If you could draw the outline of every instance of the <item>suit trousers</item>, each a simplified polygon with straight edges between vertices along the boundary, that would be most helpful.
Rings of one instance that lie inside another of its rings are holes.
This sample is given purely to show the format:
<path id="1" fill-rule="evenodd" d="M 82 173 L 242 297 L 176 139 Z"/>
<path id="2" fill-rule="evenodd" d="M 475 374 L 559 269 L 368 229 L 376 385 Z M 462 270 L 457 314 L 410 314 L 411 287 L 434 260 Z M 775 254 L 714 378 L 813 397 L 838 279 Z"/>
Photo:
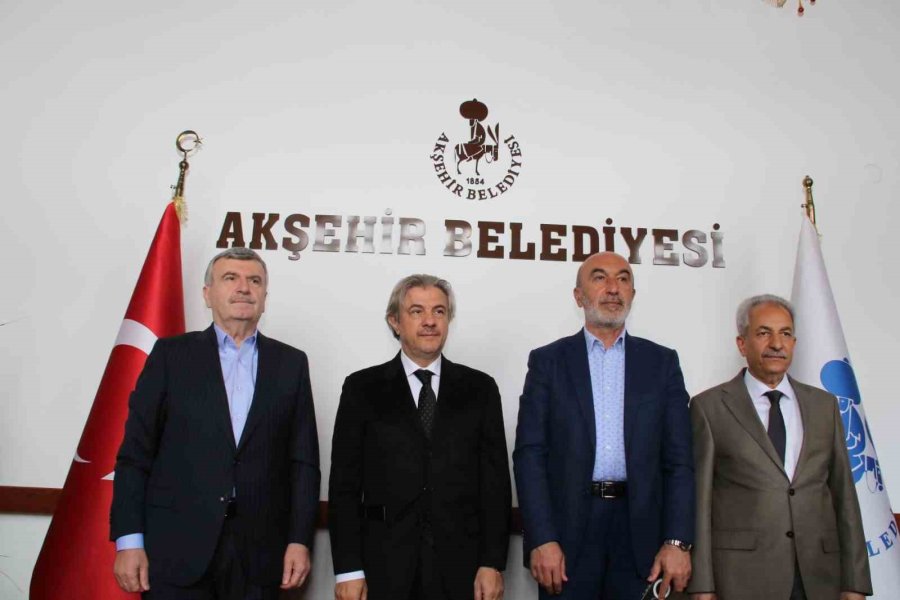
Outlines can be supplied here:
<path id="1" fill-rule="evenodd" d="M 807 600 L 807 598 L 800 574 L 799 565 L 795 562 L 795 567 L 793 585 L 791 593 L 790 600 Z"/>
<path id="2" fill-rule="evenodd" d="M 566 573 L 569 581 L 563 584 L 562 595 L 552 597 L 542 587 L 538 593 L 540 600 L 639 600 L 648 583 L 639 573 L 635 563 L 630 531 L 630 523 L 627 498 L 609 499 L 592 497 L 589 517 L 580 551 L 578 556 L 566 556 Z"/>
<path id="3" fill-rule="evenodd" d="M 226 520 L 210 565 L 202 578 L 195 584 L 184 587 L 150 580 L 150 591 L 142 594 L 142 600 L 277 600 L 279 596 L 279 586 L 258 586 L 247 582 L 242 564 L 240 548 L 241 544 L 240 536 L 235 529 L 234 520 Z"/>
<path id="4" fill-rule="evenodd" d="M 430 527 L 426 527 L 421 539 L 418 565 L 409 600 L 451 600 L 444 587 L 440 571 L 440 564 L 434 549 L 434 540 Z"/>

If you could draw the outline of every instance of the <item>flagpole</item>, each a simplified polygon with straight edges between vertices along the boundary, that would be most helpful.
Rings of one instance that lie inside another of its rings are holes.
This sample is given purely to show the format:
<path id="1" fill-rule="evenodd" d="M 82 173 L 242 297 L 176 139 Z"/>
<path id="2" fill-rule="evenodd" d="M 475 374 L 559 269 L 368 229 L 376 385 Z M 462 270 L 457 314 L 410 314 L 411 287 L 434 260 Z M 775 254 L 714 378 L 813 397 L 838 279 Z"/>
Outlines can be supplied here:
<path id="1" fill-rule="evenodd" d="M 800 206 L 806 209 L 807 218 L 808 217 L 818 233 L 816 218 L 815 204 L 813 198 L 812 187 L 814 182 L 810 176 L 806 175 L 802 182 L 805 192 L 805 203 Z"/>
<path id="2" fill-rule="evenodd" d="M 172 188 L 173 192 L 172 201 L 175 207 L 179 222 L 183 225 L 187 219 L 187 205 L 184 199 L 184 191 L 186 175 L 189 169 L 188 156 L 196 153 L 202 144 L 202 140 L 198 134 L 192 130 L 185 130 L 178 135 L 175 142 L 176 148 L 182 155 L 182 159 L 179 163 L 179 174 L 177 182 Z"/>

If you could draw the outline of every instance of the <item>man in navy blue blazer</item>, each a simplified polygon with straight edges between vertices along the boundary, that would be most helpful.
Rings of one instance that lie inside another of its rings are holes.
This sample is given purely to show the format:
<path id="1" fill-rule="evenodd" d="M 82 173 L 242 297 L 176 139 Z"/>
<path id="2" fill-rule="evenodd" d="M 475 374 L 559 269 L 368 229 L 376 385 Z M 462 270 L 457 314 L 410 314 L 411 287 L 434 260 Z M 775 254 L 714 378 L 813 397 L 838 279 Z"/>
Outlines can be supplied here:
<path id="1" fill-rule="evenodd" d="M 694 536 L 695 500 L 689 401 L 676 351 L 625 333 L 625 323 L 635 292 L 632 270 L 626 260 L 617 254 L 607 252 L 591 255 L 579 268 L 573 296 L 586 317 L 583 330 L 531 352 L 520 405 L 513 463 L 523 523 L 525 563 L 540 586 L 540 598 L 555 596 L 568 599 L 638 600 L 650 581 L 662 578 L 658 591 L 661 599 L 670 586 L 682 592 L 691 574 L 690 551 Z"/>
<path id="2" fill-rule="evenodd" d="M 203 296 L 214 320 L 208 330 L 157 340 L 129 399 L 129 413 L 116 463 L 110 522 L 110 539 L 116 542 L 115 577 L 124 592 L 141 592 L 144 600 L 194 600 L 201 599 L 278 600 L 281 589 L 299 588 L 308 577 L 320 485 L 318 436 L 306 353 L 259 333 L 258 324 L 266 306 L 268 273 L 263 259 L 251 249 L 234 247 L 217 254 L 207 266 Z"/>

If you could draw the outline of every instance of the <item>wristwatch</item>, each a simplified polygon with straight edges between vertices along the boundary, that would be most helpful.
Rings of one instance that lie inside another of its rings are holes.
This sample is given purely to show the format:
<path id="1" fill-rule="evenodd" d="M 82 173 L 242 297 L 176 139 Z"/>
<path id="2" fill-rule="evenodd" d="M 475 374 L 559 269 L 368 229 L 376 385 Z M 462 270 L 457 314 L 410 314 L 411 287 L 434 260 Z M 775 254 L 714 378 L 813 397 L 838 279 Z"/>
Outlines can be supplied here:
<path id="1" fill-rule="evenodd" d="M 683 551 L 688 552 L 692 549 L 693 545 L 681 541 L 676 539 L 667 539 L 662 543 L 674 546 L 679 549 Z"/>

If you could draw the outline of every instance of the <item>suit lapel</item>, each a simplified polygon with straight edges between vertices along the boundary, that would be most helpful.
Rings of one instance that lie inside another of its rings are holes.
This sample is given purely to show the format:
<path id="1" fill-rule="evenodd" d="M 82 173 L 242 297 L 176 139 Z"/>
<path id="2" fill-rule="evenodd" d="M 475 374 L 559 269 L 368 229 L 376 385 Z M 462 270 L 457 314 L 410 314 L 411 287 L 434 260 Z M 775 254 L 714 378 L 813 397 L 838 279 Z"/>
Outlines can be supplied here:
<path id="1" fill-rule="evenodd" d="M 801 448 L 797 463 L 794 472 L 794 476 L 793 480 L 796 481 L 798 474 L 804 472 L 804 463 L 808 460 L 808 456 L 811 450 L 807 441 L 808 433 L 813 426 L 812 417 L 814 410 L 812 404 L 812 399 L 800 387 L 793 379 L 788 376 L 788 378 L 797 400 L 800 412 L 801 422 L 803 425 L 803 438 L 801 444 Z"/>
<path id="2" fill-rule="evenodd" d="M 459 392 L 461 383 L 459 376 L 459 370 L 456 365 L 442 356 L 440 381 L 434 429 L 432 433 L 432 445 L 439 446 L 441 441 L 447 434 L 452 435 L 452 431 L 447 431 L 450 413 L 456 409 L 460 396 Z M 425 433 L 417 414 L 417 420 L 420 430 Z"/>
<path id="3" fill-rule="evenodd" d="M 253 431 L 257 427 L 268 410 L 268 405 L 277 400 L 277 384 L 282 355 L 277 345 L 257 331 L 257 337 L 256 341 L 258 354 L 256 379 L 252 401 L 246 422 L 236 449 L 240 451 Z"/>
<path id="4" fill-rule="evenodd" d="M 416 401 L 413 397 L 405 371 L 398 352 L 394 359 L 388 363 L 385 372 L 385 391 L 384 398 L 409 426 L 421 439 L 425 441 L 425 434 L 418 414 Z"/>
<path id="5" fill-rule="evenodd" d="M 570 379 L 575 389 L 576 401 L 582 413 L 582 421 L 587 428 L 592 450 L 592 455 L 596 453 L 596 428 L 594 408 L 587 351 L 587 346 L 583 330 L 568 338 L 565 347 L 565 363 L 568 367 Z"/>
<path id="6" fill-rule="evenodd" d="M 209 374 L 206 378 L 207 388 L 207 394 L 214 423 L 220 427 L 232 450 L 236 448 L 230 414 L 227 395 L 224 382 L 219 354 L 217 337 L 214 329 L 212 325 L 203 333 L 200 355 L 201 363 L 199 372 Z"/>
<path id="7" fill-rule="evenodd" d="M 640 347 L 631 336 L 626 333 L 625 340 L 625 367 L 624 390 L 624 412 L 623 423 L 625 454 L 626 458 L 633 455 L 630 451 L 631 447 L 632 431 L 636 418 L 636 408 L 637 404 L 639 375 L 643 359 L 640 351 Z"/>
<path id="8" fill-rule="evenodd" d="M 762 423 L 750 397 L 743 379 L 744 375 L 743 369 L 736 377 L 726 384 L 723 390 L 723 402 L 741 426 L 750 435 L 785 476 L 784 467 Z"/>

